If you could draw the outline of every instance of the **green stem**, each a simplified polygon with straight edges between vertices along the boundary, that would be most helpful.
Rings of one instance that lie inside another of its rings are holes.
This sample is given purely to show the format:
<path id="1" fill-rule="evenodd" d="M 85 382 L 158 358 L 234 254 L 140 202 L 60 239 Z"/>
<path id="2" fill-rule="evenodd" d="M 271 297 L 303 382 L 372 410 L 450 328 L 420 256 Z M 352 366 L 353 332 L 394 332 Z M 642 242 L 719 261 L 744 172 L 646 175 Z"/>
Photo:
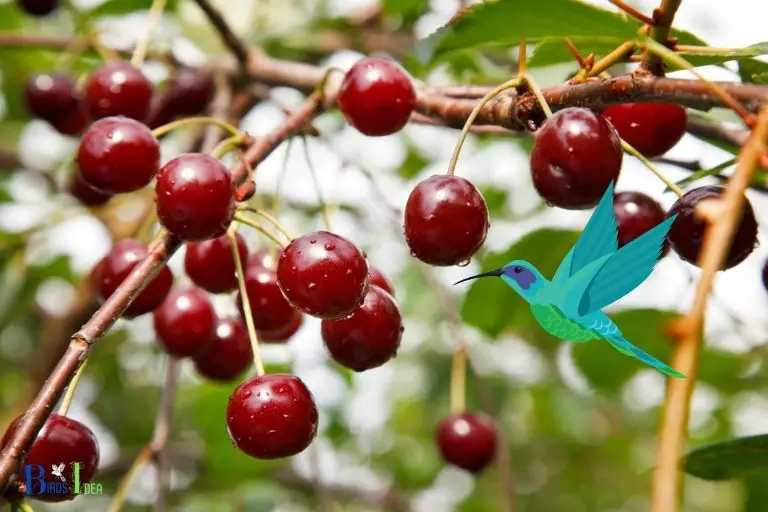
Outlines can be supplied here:
<path id="1" fill-rule="evenodd" d="M 126 497 L 127 490 L 138 471 L 144 467 L 152 459 L 153 455 L 151 448 L 147 445 L 138 455 L 121 481 L 108 508 L 107 512 L 119 512 L 122 510 Z"/>
<path id="2" fill-rule="evenodd" d="M 241 211 L 248 211 L 260 216 L 269 222 L 282 234 L 290 241 L 294 238 L 279 222 L 275 217 L 267 212 L 260 208 L 248 205 L 242 204 L 237 206 L 237 209 Z"/>
<path id="3" fill-rule="evenodd" d="M 271 240 L 276 244 L 282 248 L 284 248 L 286 244 L 279 239 L 275 234 L 267 230 L 257 222 L 251 219 L 250 219 L 239 213 L 235 213 L 234 220 L 247 225 L 255 229 L 263 235 Z"/>
<path id="4" fill-rule="evenodd" d="M 666 184 L 669 189 L 675 193 L 678 197 L 682 197 L 684 194 L 683 190 L 676 184 L 668 178 L 651 162 L 637 150 L 621 138 L 621 143 L 624 150 L 637 158 L 660 179 L 660 180 Z"/>
<path id="5" fill-rule="evenodd" d="M 529 86 L 545 114 L 548 119 L 552 116 L 552 112 L 542 93 L 540 89 L 530 74 L 523 75 L 524 80 Z"/>
<path id="6" fill-rule="evenodd" d="M 176 129 L 181 127 L 199 124 L 210 125 L 214 125 L 219 127 L 226 131 L 233 137 L 242 137 L 241 131 L 237 128 L 228 123 L 209 116 L 200 116 L 198 117 L 190 117 L 174 121 L 159 127 L 153 130 L 152 133 L 156 138 L 158 138 Z"/>
<path id="7" fill-rule="evenodd" d="M 153 0 L 149 13 L 147 25 L 143 36 L 139 43 L 134 50 L 131 60 L 131 65 L 137 67 L 141 65 L 145 58 L 151 41 L 152 33 L 159 20 L 168 0 Z"/>
<path id="8" fill-rule="evenodd" d="M 85 359 L 70 382 L 66 392 L 59 407 L 58 414 L 62 416 L 66 416 L 71 404 L 75 392 L 80 379 L 84 371 L 88 364 L 88 359 Z"/>
<path id="9" fill-rule="evenodd" d="M 231 151 L 236 149 L 243 144 L 243 138 L 241 134 L 237 134 L 229 137 L 220 142 L 211 152 L 211 156 L 215 158 L 219 159 Z"/>
<path id="10" fill-rule="evenodd" d="M 451 412 L 455 414 L 464 412 L 466 405 L 466 368 L 467 362 L 466 345 L 463 344 L 455 349 L 452 359 L 452 365 L 450 389 Z"/>

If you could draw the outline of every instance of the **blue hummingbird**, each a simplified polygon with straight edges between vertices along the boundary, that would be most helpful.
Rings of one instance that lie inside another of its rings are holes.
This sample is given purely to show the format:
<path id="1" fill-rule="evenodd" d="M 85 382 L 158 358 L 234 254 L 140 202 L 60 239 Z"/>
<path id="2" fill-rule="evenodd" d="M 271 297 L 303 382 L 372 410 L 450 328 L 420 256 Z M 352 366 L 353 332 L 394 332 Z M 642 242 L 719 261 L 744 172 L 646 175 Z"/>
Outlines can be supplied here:
<path id="1" fill-rule="evenodd" d="M 498 276 L 527 301 L 536 320 L 548 333 L 562 340 L 573 342 L 583 342 L 595 339 L 607 340 L 618 351 L 652 366 L 664 374 L 677 378 L 686 378 L 683 374 L 673 369 L 626 340 L 616 325 L 602 310 L 634 290 L 650 275 L 660 256 L 663 242 L 677 215 L 671 216 L 625 246 L 618 248 L 617 223 L 613 209 L 614 186 L 611 182 L 579 238 L 558 267 L 551 281 L 546 279 L 534 265 L 524 260 L 514 260 L 498 269 L 465 278 L 455 284 L 482 277 Z"/>

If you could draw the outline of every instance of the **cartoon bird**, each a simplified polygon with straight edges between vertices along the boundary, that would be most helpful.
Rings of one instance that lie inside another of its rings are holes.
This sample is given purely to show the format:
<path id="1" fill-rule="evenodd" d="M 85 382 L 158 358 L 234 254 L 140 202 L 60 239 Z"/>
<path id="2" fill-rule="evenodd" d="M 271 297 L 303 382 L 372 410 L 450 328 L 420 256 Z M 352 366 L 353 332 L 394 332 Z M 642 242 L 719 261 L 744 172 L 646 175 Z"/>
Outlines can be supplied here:
<path id="1" fill-rule="evenodd" d="M 62 473 L 64 469 L 65 465 L 64 463 L 60 463 L 59 465 L 54 464 L 51 466 L 52 474 L 52 475 L 58 477 L 62 482 L 66 482 L 66 480 Z"/>
<path id="2" fill-rule="evenodd" d="M 515 260 L 498 269 L 462 279 L 455 284 L 482 277 L 498 276 L 529 303 L 533 315 L 541 326 L 550 334 L 565 341 L 583 342 L 595 339 L 606 339 L 618 351 L 641 361 L 672 377 L 685 378 L 683 374 L 671 368 L 626 340 L 616 325 L 601 309 L 615 302 L 637 288 L 651 273 L 660 256 L 663 242 L 677 215 L 672 216 L 619 249 L 617 237 L 617 222 L 613 212 L 614 186 L 611 182 L 580 237 L 561 263 L 551 281 L 546 279 L 532 264 L 524 260 Z"/>

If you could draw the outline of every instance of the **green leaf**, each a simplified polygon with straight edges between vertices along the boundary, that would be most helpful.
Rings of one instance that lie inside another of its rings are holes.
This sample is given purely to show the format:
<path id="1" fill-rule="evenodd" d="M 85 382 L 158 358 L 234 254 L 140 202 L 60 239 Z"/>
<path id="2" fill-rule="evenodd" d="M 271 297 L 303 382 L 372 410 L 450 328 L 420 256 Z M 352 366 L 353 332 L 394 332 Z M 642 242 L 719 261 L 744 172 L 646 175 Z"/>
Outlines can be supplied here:
<path id="1" fill-rule="evenodd" d="M 676 183 L 678 186 L 682 187 L 699 180 L 709 176 L 718 175 L 725 169 L 735 164 L 736 160 L 737 159 L 733 158 L 725 161 L 712 168 L 697 171 Z M 665 191 L 669 191 L 668 187 Z"/>
<path id="2" fill-rule="evenodd" d="M 743 82 L 747 83 L 768 84 L 768 63 L 754 59 L 746 59 L 739 62 L 739 75 Z"/>
<path id="3" fill-rule="evenodd" d="M 705 480 L 718 481 L 739 478 L 754 471 L 768 469 L 768 435 L 760 435 L 740 438 L 699 448 L 687 454 L 684 458 L 684 470 L 692 475 Z"/>
<path id="4" fill-rule="evenodd" d="M 108 0 L 88 12 L 88 16 L 94 18 L 104 16 L 121 15 L 141 10 L 148 10 L 152 4 L 152 0 Z M 176 10 L 180 0 L 168 0 L 164 11 L 169 12 Z"/>

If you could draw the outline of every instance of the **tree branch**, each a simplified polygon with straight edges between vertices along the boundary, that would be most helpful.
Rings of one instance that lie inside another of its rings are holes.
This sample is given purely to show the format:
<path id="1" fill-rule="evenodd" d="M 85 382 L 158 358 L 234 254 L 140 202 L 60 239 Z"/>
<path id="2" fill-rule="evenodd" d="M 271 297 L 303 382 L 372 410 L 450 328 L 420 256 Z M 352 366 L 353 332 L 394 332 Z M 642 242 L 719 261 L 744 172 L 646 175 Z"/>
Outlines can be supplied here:
<path id="1" fill-rule="evenodd" d="M 680 5 L 682 0 L 662 0 L 660 7 L 654 10 L 653 15 L 653 24 L 651 30 L 651 37 L 659 43 L 666 46 L 668 41 L 671 28 L 675 15 Z M 642 67 L 657 75 L 663 75 L 663 68 L 661 59 L 650 51 L 646 51 L 643 56 L 643 62 Z"/>
<path id="2" fill-rule="evenodd" d="M 207 0 L 195 0 L 195 2 L 205 14 L 220 36 L 223 42 L 236 58 L 241 68 L 246 67 L 249 57 L 250 51 L 248 45 L 242 41 L 240 37 L 235 34 L 226 21 L 221 13 Z"/>

